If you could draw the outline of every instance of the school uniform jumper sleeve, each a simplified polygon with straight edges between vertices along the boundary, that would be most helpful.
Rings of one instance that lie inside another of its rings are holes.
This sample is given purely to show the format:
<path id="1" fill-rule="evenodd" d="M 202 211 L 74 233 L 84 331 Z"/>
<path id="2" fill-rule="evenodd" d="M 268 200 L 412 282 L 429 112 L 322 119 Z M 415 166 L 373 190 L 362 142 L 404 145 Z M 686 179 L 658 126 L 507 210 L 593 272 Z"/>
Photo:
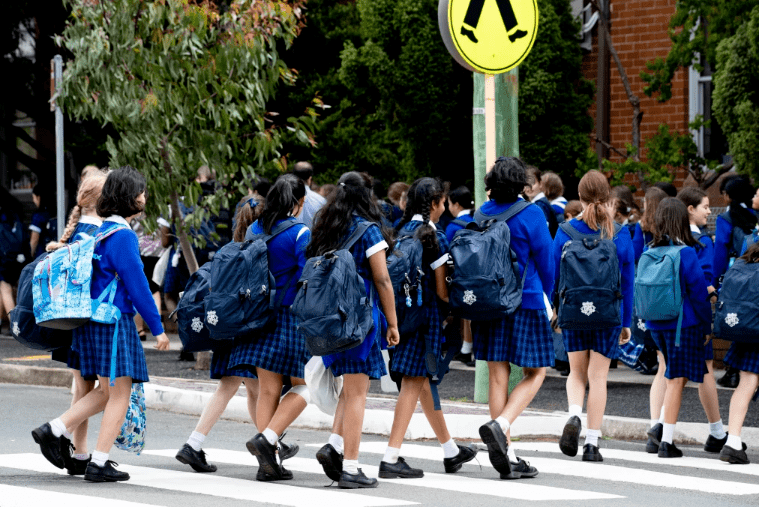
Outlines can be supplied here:
<path id="1" fill-rule="evenodd" d="M 555 279 L 554 286 L 551 293 L 550 292 L 552 301 L 555 301 L 558 291 L 558 286 L 560 275 L 560 266 L 563 247 L 570 238 L 561 228 L 559 228 L 553 242 L 552 248 Z"/>
<path id="2" fill-rule="evenodd" d="M 711 304 L 708 297 L 707 284 L 696 253 L 693 248 L 684 248 L 681 252 L 681 277 L 684 281 L 683 288 L 695 314 L 703 323 L 710 323 L 712 314 Z M 683 325 L 685 328 L 685 321 Z"/>
<path id="3" fill-rule="evenodd" d="M 699 241 L 703 247 L 697 249 L 698 256 L 700 265 L 704 273 L 704 275 L 707 286 L 714 285 L 713 278 L 714 241 L 708 236 L 702 236 Z"/>
<path id="4" fill-rule="evenodd" d="M 530 257 L 531 261 L 535 264 L 536 270 L 540 278 L 543 293 L 547 295 L 553 293 L 555 276 L 557 272 L 551 257 L 553 245 L 553 240 L 547 225 L 543 226 L 538 225 L 532 229 L 529 239 Z"/>
<path id="5" fill-rule="evenodd" d="M 634 253 L 634 261 L 636 265 L 642 255 L 644 248 L 644 234 L 640 225 L 640 223 L 635 223 L 635 229 L 634 234 L 632 240 L 633 249 Z"/>
<path id="6" fill-rule="evenodd" d="M 634 293 L 635 268 L 634 247 L 632 241 L 629 236 L 621 231 L 622 233 L 618 234 L 614 241 L 617 248 L 617 253 L 622 281 L 621 287 L 623 296 L 622 313 L 622 327 L 631 327 Z"/>
<path id="7" fill-rule="evenodd" d="M 720 277 L 725 273 L 728 267 L 729 246 L 731 242 L 731 238 L 732 226 L 723 217 L 718 216 L 716 220 L 716 231 L 714 249 L 713 266 L 712 279 L 717 283 Z"/>

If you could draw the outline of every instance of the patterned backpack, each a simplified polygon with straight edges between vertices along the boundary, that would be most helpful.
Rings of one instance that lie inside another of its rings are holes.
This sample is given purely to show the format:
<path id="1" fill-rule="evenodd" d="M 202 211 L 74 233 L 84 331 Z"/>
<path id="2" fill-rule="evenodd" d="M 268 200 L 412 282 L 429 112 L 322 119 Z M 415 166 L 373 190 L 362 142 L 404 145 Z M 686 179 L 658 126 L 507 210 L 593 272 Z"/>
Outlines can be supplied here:
<path id="1" fill-rule="evenodd" d="M 114 443 L 117 448 L 140 455 L 145 445 L 146 423 L 146 406 L 144 390 L 142 383 L 134 383 L 132 387 L 129 406 L 119 434 Z"/>

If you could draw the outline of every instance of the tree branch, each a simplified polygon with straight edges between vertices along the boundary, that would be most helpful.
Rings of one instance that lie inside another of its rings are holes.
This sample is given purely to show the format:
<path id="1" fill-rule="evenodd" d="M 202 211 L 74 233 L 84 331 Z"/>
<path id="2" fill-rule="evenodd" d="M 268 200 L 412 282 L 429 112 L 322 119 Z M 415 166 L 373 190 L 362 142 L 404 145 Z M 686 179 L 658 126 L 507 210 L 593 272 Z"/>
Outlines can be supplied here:
<path id="1" fill-rule="evenodd" d="M 623 153 L 616 148 L 612 145 L 605 141 L 597 137 L 594 137 L 595 141 L 601 143 L 605 147 L 613 151 L 623 158 L 625 159 L 630 158 L 630 156 L 626 154 Z M 592 134 L 591 137 L 593 138 Z"/>
<path id="2" fill-rule="evenodd" d="M 734 166 L 733 160 L 730 162 L 717 168 L 712 175 L 702 181 L 699 185 L 701 189 L 705 190 L 712 186 L 722 175 L 730 171 Z"/>

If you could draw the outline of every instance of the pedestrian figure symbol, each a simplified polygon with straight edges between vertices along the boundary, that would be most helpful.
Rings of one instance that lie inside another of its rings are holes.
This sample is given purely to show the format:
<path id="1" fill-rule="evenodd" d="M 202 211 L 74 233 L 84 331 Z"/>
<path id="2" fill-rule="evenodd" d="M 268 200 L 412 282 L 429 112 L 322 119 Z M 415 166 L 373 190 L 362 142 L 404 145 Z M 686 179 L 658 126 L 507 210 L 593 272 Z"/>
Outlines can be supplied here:
<path id="1" fill-rule="evenodd" d="M 519 29 L 512 32 L 519 25 L 510 0 L 495 0 L 502 19 L 507 32 L 509 41 L 513 43 L 518 39 L 525 37 L 529 32 Z M 470 0 L 469 4 L 460 33 L 468 38 L 475 43 L 479 42 L 475 35 L 475 31 L 479 22 L 482 12 L 486 0 Z"/>

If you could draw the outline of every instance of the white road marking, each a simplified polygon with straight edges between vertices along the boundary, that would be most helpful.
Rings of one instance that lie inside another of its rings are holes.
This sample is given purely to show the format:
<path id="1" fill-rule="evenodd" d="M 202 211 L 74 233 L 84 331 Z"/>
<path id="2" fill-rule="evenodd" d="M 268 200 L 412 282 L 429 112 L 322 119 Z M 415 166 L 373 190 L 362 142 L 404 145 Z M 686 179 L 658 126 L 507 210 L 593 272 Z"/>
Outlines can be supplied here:
<path id="1" fill-rule="evenodd" d="M 31 488 L 6 485 L 0 484 L 0 497 L 3 507 L 20 507 L 41 506 L 46 505 L 58 507 L 80 507 L 91 504 L 95 498 L 89 495 L 80 495 L 61 492 L 47 491 Z M 150 504 L 119 500 L 111 498 L 98 498 L 109 507 L 156 507 L 158 504 Z"/>

